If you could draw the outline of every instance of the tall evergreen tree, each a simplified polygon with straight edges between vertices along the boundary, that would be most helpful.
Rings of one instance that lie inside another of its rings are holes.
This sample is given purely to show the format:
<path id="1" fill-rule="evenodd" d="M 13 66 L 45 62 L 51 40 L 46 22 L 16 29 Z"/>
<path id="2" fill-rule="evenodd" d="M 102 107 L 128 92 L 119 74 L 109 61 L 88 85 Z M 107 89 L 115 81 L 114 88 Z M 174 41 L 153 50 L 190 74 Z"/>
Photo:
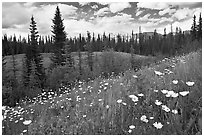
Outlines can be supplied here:
<path id="1" fill-rule="evenodd" d="M 86 47 L 87 53 L 87 57 L 88 65 L 91 71 L 93 71 L 93 52 L 91 42 L 91 36 L 90 32 L 87 31 L 87 43 L 85 49 Z"/>
<path id="2" fill-rule="evenodd" d="M 52 36 L 54 41 L 53 50 L 54 54 L 55 55 L 51 56 L 52 63 L 53 62 L 52 66 L 63 65 L 65 64 L 65 57 L 63 55 L 64 51 L 64 47 L 66 39 L 66 32 L 64 31 L 65 27 L 63 24 L 63 19 L 62 19 L 60 11 L 58 6 L 57 6 L 55 14 L 54 19 L 52 20 L 54 25 L 52 26 L 52 30 L 53 36 Z"/>
<path id="3" fill-rule="evenodd" d="M 36 77 L 38 77 L 39 81 L 38 80 L 40 87 L 42 87 L 44 86 L 45 74 L 44 69 L 42 64 L 43 60 L 43 59 L 40 53 L 39 54 L 38 43 L 38 33 L 36 23 L 33 16 L 31 18 L 30 31 L 31 35 L 30 36 L 30 43 L 28 47 L 27 47 L 25 59 L 25 63 L 24 78 L 24 85 L 28 87 L 30 79 L 31 71 L 34 72 L 35 72 Z M 32 70 L 32 69 L 36 69 L 37 70 Z M 33 67 L 31 66 L 35 66 L 35 68 Z M 33 63 L 35 64 L 32 64 Z"/>
<path id="4" fill-rule="evenodd" d="M 198 30 L 198 39 L 202 39 L 202 20 L 201 13 L 200 13 L 198 25 L 197 30 L 198 28 L 197 32 Z"/>
<path id="5" fill-rule="evenodd" d="M 78 64 L 79 70 L 79 74 L 81 78 L 82 72 L 82 61 L 81 48 L 81 34 L 79 34 L 78 48 L 78 52 L 79 60 Z"/>
<path id="6" fill-rule="evenodd" d="M 194 15 L 193 19 L 193 23 L 191 28 L 191 32 L 192 40 L 195 40 L 197 37 L 197 30 L 196 26 L 197 28 L 196 23 L 196 16 Z"/>

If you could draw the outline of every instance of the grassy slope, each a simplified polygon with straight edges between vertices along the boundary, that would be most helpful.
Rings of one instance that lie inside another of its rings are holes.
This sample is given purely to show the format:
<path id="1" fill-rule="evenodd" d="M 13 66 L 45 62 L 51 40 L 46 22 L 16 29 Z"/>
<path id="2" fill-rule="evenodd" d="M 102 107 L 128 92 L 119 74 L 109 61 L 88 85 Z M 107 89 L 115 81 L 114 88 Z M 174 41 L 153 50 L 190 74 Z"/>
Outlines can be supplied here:
<path id="1" fill-rule="evenodd" d="M 16 62 L 17 66 L 18 73 L 19 75 L 21 74 L 22 66 L 22 61 L 25 55 L 23 54 L 17 54 L 19 55 L 15 55 Z M 48 68 L 51 62 L 50 58 L 51 54 L 49 53 L 42 53 L 43 59 L 43 64 L 44 68 Z M 12 56 L 6 56 L 6 62 L 7 62 L 6 66 L 6 70 L 10 71 L 12 68 Z M 117 52 L 113 53 L 117 56 L 118 55 L 120 56 L 125 60 L 129 59 L 131 55 L 128 53 Z M 78 53 L 76 52 L 72 52 L 72 56 L 73 56 L 75 62 L 78 63 Z M 151 58 L 153 57 L 148 57 L 139 55 L 135 55 L 134 58 L 137 59 L 146 59 Z M 82 56 L 83 64 L 81 65 L 85 65 L 86 64 L 85 61 L 86 56 L 87 58 L 86 52 L 81 52 Z M 94 58 L 98 57 L 98 60 L 100 60 L 102 52 L 94 52 Z M 95 63 L 99 62 L 101 61 L 98 61 Z"/>
<path id="2" fill-rule="evenodd" d="M 64 88 L 60 89 L 66 93 L 58 96 L 56 95 L 51 95 L 50 99 L 42 101 L 43 96 L 49 96 L 50 95 L 41 95 L 38 99 L 29 105 L 22 106 L 23 110 L 20 112 L 21 107 L 15 108 L 16 112 L 7 108 L 7 117 L 3 122 L 4 127 L 3 132 L 5 134 L 21 134 L 24 129 L 28 130 L 23 134 L 193 134 L 201 132 L 200 124 L 201 118 L 201 103 L 202 97 L 201 88 L 202 78 L 201 74 L 201 51 L 188 54 L 189 55 L 168 59 L 166 58 L 157 64 L 146 67 L 137 72 L 128 71 L 123 75 L 106 79 L 99 78 L 89 82 L 90 83 L 80 83 L 81 86 L 75 88 L 70 91 Z M 179 93 L 179 96 L 175 98 L 168 98 L 160 91 L 165 90 L 172 90 L 176 93 L 184 91 L 191 91 L 188 95 L 183 97 Z M 155 100 L 158 100 L 170 108 L 171 112 L 165 112 L 161 106 L 155 105 Z M 154 122 L 161 122 L 163 126 L 161 129 L 156 129 L 153 125 Z M 22 123 L 25 119 L 29 119 L 33 122 L 28 126 L 23 125 Z M 134 95 L 140 99 L 134 103 L 128 95 Z M 148 118 L 148 123 L 144 122 L 140 119 L 143 114 Z M 187 86 L 185 82 L 192 81 L 196 83 L 191 87 Z M 155 71 L 159 71 L 163 73 L 163 76 L 159 76 L 155 74 Z M 179 114 L 173 114 L 171 110 L 177 110 Z M 173 84 L 172 80 L 178 80 L 178 84 Z M 135 129 L 130 130 L 130 125 L 134 125 Z M 143 96 L 139 96 L 139 92 L 145 95 Z M 121 98 L 122 102 L 118 104 L 118 102 Z M 19 120 L 21 116 L 24 120 Z M 12 121 L 8 120 L 13 117 Z M 153 120 L 149 118 L 153 116 Z"/>

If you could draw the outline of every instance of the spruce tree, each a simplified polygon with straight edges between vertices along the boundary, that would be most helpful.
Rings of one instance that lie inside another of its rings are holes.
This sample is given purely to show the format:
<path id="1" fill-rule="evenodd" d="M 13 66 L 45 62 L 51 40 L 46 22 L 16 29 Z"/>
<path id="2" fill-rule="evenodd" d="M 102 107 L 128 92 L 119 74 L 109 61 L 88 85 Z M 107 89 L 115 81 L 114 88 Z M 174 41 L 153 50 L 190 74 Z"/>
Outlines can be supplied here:
<path id="1" fill-rule="evenodd" d="M 24 86 L 29 86 L 30 76 L 32 71 L 36 73 L 35 74 L 38 78 L 39 79 L 39 83 L 40 87 L 42 87 L 44 86 L 45 74 L 44 69 L 42 64 L 43 60 L 41 54 L 39 53 L 38 44 L 38 33 L 36 23 L 33 16 L 31 18 L 30 31 L 31 35 L 30 36 L 30 42 L 28 47 L 27 47 L 25 59 L 24 63 L 24 75 L 23 73 L 24 81 Z M 31 66 L 35 65 L 35 68 Z M 36 70 L 31 70 L 34 68 Z M 35 64 L 32 64 L 33 63 Z"/>
<path id="2" fill-rule="evenodd" d="M 53 50 L 54 54 L 55 55 L 51 56 L 51 61 L 53 62 L 52 66 L 55 67 L 58 65 L 64 65 L 65 63 L 65 57 L 63 55 L 64 51 L 64 47 L 66 39 L 66 32 L 64 30 L 65 28 L 63 24 L 63 19 L 62 19 L 60 11 L 58 6 L 57 6 L 55 14 L 54 19 L 52 20 L 54 25 L 52 27 L 52 31 L 53 35 L 52 36 L 54 41 Z"/>
<path id="3" fill-rule="evenodd" d="M 74 59 L 72 58 L 71 51 L 71 46 L 70 45 L 66 45 L 65 48 L 66 59 L 66 63 L 69 68 L 73 68 L 74 66 Z"/>
<path id="4" fill-rule="evenodd" d="M 198 25 L 197 29 L 198 28 L 197 32 L 198 30 L 198 38 L 199 40 L 202 39 L 202 20 L 201 13 L 200 13 Z"/>
<path id="5" fill-rule="evenodd" d="M 194 15 L 193 19 L 193 23 L 191 28 L 191 32 L 192 40 L 194 40 L 198 37 L 196 36 L 197 34 L 196 21 L 196 16 Z"/>
<path id="6" fill-rule="evenodd" d="M 78 48 L 79 64 L 78 62 L 79 70 L 79 74 L 81 78 L 82 72 L 82 61 L 81 48 L 81 34 L 79 34 Z"/>
<path id="7" fill-rule="evenodd" d="M 91 71 L 93 71 L 93 52 L 91 42 L 91 36 L 90 32 L 87 31 L 87 43 L 85 47 L 87 51 L 87 57 L 88 65 Z"/>

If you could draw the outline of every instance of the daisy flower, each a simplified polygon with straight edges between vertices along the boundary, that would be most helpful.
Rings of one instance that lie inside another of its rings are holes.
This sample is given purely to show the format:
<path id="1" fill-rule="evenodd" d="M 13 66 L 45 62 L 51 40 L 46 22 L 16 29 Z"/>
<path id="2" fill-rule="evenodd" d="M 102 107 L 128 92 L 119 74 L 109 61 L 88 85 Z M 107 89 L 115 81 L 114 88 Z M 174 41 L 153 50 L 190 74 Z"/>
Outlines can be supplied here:
<path id="1" fill-rule="evenodd" d="M 130 129 L 134 129 L 135 127 L 136 126 L 133 125 L 129 126 Z"/>
<path id="2" fill-rule="evenodd" d="M 179 92 L 180 95 L 185 96 L 190 93 L 188 92 L 190 91 L 182 91 L 184 92 Z"/>
<path id="3" fill-rule="evenodd" d="M 162 105 L 162 109 L 167 112 L 171 111 L 170 110 L 166 105 Z"/>
<path id="4" fill-rule="evenodd" d="M 193 86 L 195 83 L 196 82 L 191 82 L 189 81 L 185 83 L 189 86 Z"/>
<path id="5" fill-rule="evenodd" d="M 157 105 L 161 105 L 163 103 L 157 100 L 155 100 L 155 104 Z"/>
<path id="6" fill-rule="evenodd" d="M 178 111 L 176 110 L 172 110 L 172 113 L 177 114 L 178 114 Z"/>
<path id="7" fill-rule="evenodd" d="M 120 99 L 116 101 L 118 102 L 116 103 L 122 103 L 122 99 Z"/>
<path id="8" fill-rule="evenodd" d="M 26 120 L 22 123 L 25 125 L 29 125 L 32 121 L 30 120 Z"/>
<path id="9" fill-rule="evenodd" d="M 156 122 L 152 124 L 154 125 L 153 126 L 157 128 L 158 129 L 160 129 L 164 126 L 160 123 L 162 122 Z"/>
<path id="10" fill-rule="evenodd" d="M 164 74 L 158 71 L 154 71 L 156 75 L 160 76 Z"/>
<path id="11" fill-rule="evenodd" d="M 173 80 L 172 83 L 176 85 L 177 83 L 178 85 L 178 80 Z"/>

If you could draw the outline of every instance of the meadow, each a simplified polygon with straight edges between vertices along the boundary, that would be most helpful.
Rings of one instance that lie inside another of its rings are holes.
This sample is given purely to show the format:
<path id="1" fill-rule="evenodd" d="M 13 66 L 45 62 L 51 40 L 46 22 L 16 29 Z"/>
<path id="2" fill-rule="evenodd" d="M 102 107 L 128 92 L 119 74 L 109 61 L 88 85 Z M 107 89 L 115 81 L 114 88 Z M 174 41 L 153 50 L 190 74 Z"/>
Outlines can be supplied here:
<path id="1" fill-rule="evenodd" d="M 26 98 L 14 107 L 3 106 L 2 115 L 2 134 L 7 135 L 15 134 L 22 135 L 77 135 L 81 134 L 86 135 L 116 135 L 120 134 L 131 135 L 171 135 L 202 134 L 202 50 L 183 55 L 169 58 L 165 58 L 155 63 L 152 62 L 147 65 L 141 66 L 137 72 L 130 69 L 115 76 L 114 73 L 107 78 L 101 76 L 89 81 L 78 81 L 75 87 L 69 88 L 63 85 L 56 90 L 46 89 L 42 89 L 42 93 L 32 99 Z M 49 63 L 48 57 L 44 64 Z M 49 55 L 43 54 L 44 58 Z M 100 52 L 96 54 L 99 56 Z M 123 55 L 125 57 L 130 55 Z"/>

